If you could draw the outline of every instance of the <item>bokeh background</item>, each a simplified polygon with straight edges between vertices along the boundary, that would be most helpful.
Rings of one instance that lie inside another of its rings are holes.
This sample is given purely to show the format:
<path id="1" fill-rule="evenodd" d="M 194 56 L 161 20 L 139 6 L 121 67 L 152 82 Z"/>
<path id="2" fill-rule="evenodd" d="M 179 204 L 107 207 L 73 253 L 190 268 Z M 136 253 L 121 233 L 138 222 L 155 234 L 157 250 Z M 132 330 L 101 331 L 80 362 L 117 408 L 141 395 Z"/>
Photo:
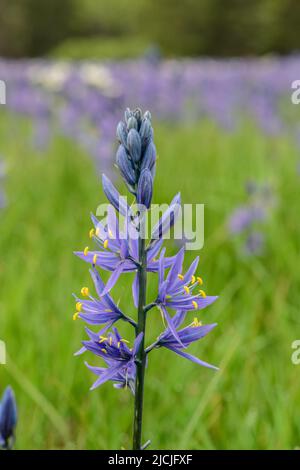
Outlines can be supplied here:
<path id="1" fill-rule="evenodd" d="M 291 362 L 293 340 L 300 339 L 299 301 L 300 195 L 300 137 L 299 130 L 300 106 L 291 103 L 292 82 L 300 78 L 300 5 L 298 0 L 159 0 L 0 0 L 0 79 L 6 81 L 7 103 L 0 109 L 0 339 L 7 343 L 7 364 L 0 366 L 0 390 L 10 383 L 16 391 L 19 413 L 17 449 L 107 449 L 131 447 L 133 400 L 129 392 L 115 390 L 109 383 L 93 392 L 88 392 L 94 378 L 79 358 L 72 357 L 85 335 L 82 322 L 72 322 L 74 303 L 71 293 L 90 283 L 87 267 L 71 253 L 87 244 L 90 226 L 89 215 L 104 199 L 100 183 L 101 172 L 107 172 L 123 190 L 113 166 L 116 151 L 115 128 L 126 107 L 140 106 L 151 111 L 159 156 L 154 202 L 168 202 L 180 188 L 183 202 L 205 203 L 205 244 L 200 253 L 199 274 L 205 279 L 205 290 L 221 298 L 198 317 L 204 322 L 218 322 L 219 326 L 204 340 L 190 349 L 202 359 L 220 366 L 219 373 L 203 369 L 163 350 L 151 354 L 146 379 L 144 434 L 154 448 L 219 449 L 293 449 L 300 446 L 300 367 Z M 129 286 L 132 280 L 128 274 L 114 290 L 114 296 L 128 312 L 134 314 Z M 147 342 L 154 338 L 161 325 L 160 315 L 153 310 L 148 322 Z M 150 278 L 149 299 L 155 294 L 155 279 Z M 169 243 L 170 255 L 179 247 Z M 186 263 L 196 254 L 187 252 Z"/>

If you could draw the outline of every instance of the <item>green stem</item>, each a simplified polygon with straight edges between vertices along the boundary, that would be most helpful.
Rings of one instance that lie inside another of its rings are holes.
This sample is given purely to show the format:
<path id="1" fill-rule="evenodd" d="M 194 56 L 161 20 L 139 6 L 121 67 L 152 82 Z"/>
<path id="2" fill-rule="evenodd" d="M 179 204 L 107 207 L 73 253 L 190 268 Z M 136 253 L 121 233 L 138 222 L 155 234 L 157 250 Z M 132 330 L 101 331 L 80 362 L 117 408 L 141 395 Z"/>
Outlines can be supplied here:
<path id="1" fill-rule="evenodd" d="M 142 428 L 143 401 L 144 389 L 144 380 L 146 360 L 146 354 L 144 349 L 144 345 L 146 321 L 146 313 L 144 309 L 146 301 L 147 259 L 147 253 L 145 249 L 145 239 L 141 229 L 141 235 L 139 239 L 139 259 L 140 265 L 138 269 L 139 298 L 138 305 L 138 314 L 137 335 L 143 332 L 143 338 L 136 359 L 136 369 L 137 367 L 136 376 L 135 393 L 134 416 L 133 445 L 133 450 L 141 450 Z"/>

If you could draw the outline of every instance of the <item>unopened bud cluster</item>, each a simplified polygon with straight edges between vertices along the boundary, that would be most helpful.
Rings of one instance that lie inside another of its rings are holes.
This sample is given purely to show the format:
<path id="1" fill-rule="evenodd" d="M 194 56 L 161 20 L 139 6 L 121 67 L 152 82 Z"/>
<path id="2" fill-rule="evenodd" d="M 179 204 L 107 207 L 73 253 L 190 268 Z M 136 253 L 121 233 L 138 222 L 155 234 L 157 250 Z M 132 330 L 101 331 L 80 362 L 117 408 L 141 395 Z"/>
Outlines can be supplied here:
<path id="1" fill-rule="evenodd" d="M 117 131 L 117 137 L 120 144 L 116 156 L 116 164 L 130 192 L 136 196 L 137 203 L 145 206 L 148 210 L 151 204 L 153 189 L 153 181 L 155 173 L 156 161 L 156 149 L 153 140 L 153 129 L 151 123 L 151 114 L 147 110 L 143 115 L 141 110 L 137 108 L 132 112 L 128 107 L 125 112 L 125 121 L 118 122 Z"/>

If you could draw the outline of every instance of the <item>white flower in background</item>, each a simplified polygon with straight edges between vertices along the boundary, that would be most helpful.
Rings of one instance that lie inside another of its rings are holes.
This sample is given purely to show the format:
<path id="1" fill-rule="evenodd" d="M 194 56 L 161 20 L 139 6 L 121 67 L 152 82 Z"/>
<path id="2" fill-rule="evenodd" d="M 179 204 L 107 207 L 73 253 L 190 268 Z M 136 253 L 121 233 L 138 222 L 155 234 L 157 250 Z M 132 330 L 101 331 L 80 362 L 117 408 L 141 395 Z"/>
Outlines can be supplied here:
<path id="1" fill-rule="evenodd" d="M 120 95 L 120 88 L 117 83 L 112 76 L 110 70 L 102 65 L 93 63 L 82 63 L 80 70 L 80 76 L 83 82 L 87 83 L 86 84 L 100 89 L 105 96 L 112 97 L 116 97 Z"/>
<path id="2" fill-rule="evenodd" d="M 63 62 L 55 62 L 57 63 L 41 64 L 36 64 L 31 66 L 28 73 L 30 81 L 35 84 L 42 86 L 52 91 L 57 91 L 61 90 L 71 73 L 72 69 L 70 64 Z"/>

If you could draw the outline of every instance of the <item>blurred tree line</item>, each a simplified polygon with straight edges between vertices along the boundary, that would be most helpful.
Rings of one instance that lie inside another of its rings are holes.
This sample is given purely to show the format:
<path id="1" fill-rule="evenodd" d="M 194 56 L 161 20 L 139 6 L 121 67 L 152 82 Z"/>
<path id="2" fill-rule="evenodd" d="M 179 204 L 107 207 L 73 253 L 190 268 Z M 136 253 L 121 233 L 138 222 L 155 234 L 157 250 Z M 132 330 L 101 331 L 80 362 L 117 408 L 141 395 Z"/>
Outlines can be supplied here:
<path id="1" fill-rule="evenodd" d="M 0 26 L 0 55 L 12 57 L 45 55 L 66 41 L 75 45 L 79 40 L 104 42 L 108 40 L 115 40 L 116 48 L 126 47 L 126 39 L 130 38 L 138 44 L 156 44 L 164 54 L 169 56 L 190 55 L 228 56 L 265 54 L 274 52 L 282 54 L 300 50 L 300 37 L 298 33 L 300 21 L 300 0 L 294 0 L 71 0 L 0 0 L 1 21 Z"/>

